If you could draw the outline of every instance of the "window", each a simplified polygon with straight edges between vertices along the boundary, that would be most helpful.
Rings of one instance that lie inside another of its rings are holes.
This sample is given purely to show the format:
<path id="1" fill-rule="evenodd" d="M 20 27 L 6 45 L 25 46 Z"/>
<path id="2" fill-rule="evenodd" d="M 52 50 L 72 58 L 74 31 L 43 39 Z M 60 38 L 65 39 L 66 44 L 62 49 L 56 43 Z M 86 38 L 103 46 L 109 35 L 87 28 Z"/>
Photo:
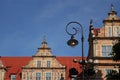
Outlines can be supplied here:
<path id="1" fill-rule="evenodd" d="M 36 80 L 41 80 L 41 73 L 36 73 Z"/>
<path id="2" fill-rule="evenodd" d="M 41 61 L 37 61 L 37 67 L 41 67 Z"/>
<path id="3" fill-rule="evenodd" d="M 27 76 L 27 80 L 30 80 L 29 76 Z"/>
<path id="4" fill-rule="evenodd" d="M 46 80 L 51 80 L 51 73 L 46 73 Z"/>
<path id="5" fill-rule="evenodd" d="M 50 67 L 50 61 L 47 61 L 47 67 Z"/>
<path id="6" fill-rule="evenodd" d="M 120 34 L 119 33 L 119 27 L 116 27 L 116 36 L 120 37 L 119 36 Z"/>
<path id="7" fill-rule="evenodd" d="M 60 75 L 59 74 L 57 78 L 59 79 L 56 80 L 60 80 Z"/>
<path id="8" fill-rule="evenodd" d="M 102 46 L 102 57 L 111 57 L 111 55 L 110 55 L 112 50 L 112 46 L 110 45 L 106 46 Z"/>
<path id="9" fill-rule="evenodd" d="M 11 80 L 16 80 L 16 75 L 11 75 Z"/>
<path id="10" fill-rule="evenodd" d="M 108 37 L 111 37 L 112 35 L 111 31 L 112 32 L 111 27 L 110 26 L 108 29 Z"/>
<path id="11" fill-rule="evenodd" d="M 76 78 L 72 78 L 71 80 L 76 80 Z"/>
<path id="12" fill-rule="evenodd" d="M 107 75 L 112 72 L 112 69 L 105 69 L 105 74 Z"/>

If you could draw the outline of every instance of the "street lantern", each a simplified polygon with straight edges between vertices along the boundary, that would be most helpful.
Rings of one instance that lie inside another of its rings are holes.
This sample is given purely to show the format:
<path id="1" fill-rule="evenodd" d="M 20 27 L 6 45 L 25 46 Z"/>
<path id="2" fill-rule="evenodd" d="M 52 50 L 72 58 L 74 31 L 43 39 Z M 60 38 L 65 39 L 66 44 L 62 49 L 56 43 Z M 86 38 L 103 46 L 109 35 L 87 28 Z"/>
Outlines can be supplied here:
<path id="1" fill-rule="evenodd" d="M 70 26 L 70 25 L 75 24 L 77 24 L 81 29 L 81 38 L 82 46 L 81 44 L 82 50 L 82 58 L 81 62 L 80 62 L 82 66 L 82 70 L 83 74 L 82 75 L 82 79 L 84 80 L 84 70 L 85 66 L 84 53 L 84 48 L 83 50 L 84 46 L 83 48 L 84 38 L 83 33 L 83 29 L 82 25 L 78 22 L 74 21 L 70 22 L 66 25 L 66 32 L 69 33 L 67 34 L 71 36 L 71 38 L 72 39 L 68 40 L 67 44 L 72 47 L 76 46 L 76 44 L 77 46 L 79 42 L 76 40 L 74 36 L 78 33 L 78 29 L 80 28 L 76 28 L 74 25 L 74 27 Z M 69 30 L 68 32 L 68 28 L 71 28 L 69 27 L 73 27 L 72 28 L 74 31 L 74 33 L 71 33 Z"/>
<path id="2" fill-rule="evenodd" d="M 81 24 L 79 22 L 74 21 L 70 22 L 66 25 L 66 30 L 67 34 L 71 36 L 71 37 L 67 42 L 68 45 L 72 47 L 76 47 L 74 46 L 78 45 L 79 41 L 78 43 L 78 40 L 75 39 L 75 35 L 77 34 L 79 30 L 78 31 L 79 28 L 74 25 L 76 25 L 80 27 L 81 29 L 80 33 L 81 31 L 81 41 L 82 55 L 82 59 L 81 60 L 73 59 L 73 62 L 81 64 L 82 65 L 81 69 L 82 67 L 82 79 L 85 80 L 85 77 L 84 77 L 87 72 L 88 77 L 89 76 L 96 74 L 95 73 L 95 71 L 93 65 L 93 61 L 94 63 L 93 59 L 85 60 L 84 55 L 84 45 L 83 47 L 84 41 L 83 28 Z M 86 69 L 87 65 L 87 64 L 91 64 L 92 65 L 91 69 L 90 67 Z M 71 32 L 68 28 L 72 29 L 74 33 Z"/>
<path id="3" fill-rule="evenodd" d="M 77 44 L 78 46 L 78 42 L 75 38 L 74 40 L 74 35 L 72 35 L 70 40 L 68 40 L 67 44 L 72 47 L 76 46 Z"/>

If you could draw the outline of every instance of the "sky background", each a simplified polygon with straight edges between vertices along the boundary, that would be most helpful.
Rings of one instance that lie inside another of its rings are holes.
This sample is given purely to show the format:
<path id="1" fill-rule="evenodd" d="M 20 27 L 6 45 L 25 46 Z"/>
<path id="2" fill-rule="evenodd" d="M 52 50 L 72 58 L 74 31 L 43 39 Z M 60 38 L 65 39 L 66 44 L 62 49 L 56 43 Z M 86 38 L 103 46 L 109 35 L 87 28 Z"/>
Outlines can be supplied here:
<path id="1" fill-rule="evenodd" d="M 43 40 L 43 36 L 46 36 L 46 40 L 48 44 L 48 45 L 51 49 L 52 53 L 53 54 L 57 56 L 81 56 L 81 43 L 80 39 L 81 37 L 81 33 L 77 34 L 76 39 L 80 40 L 79 45 L 73 48 L 69 47 L 66 43 L 70 38 L 70 36 L 66 33 L 65 29 L 68 22 L 72 21 L 76 21 L 80 23 L 83 27 L 83 31 L 85 39 L 84 42 L 84 52 L 86 57 L 88 53 L 88 41 L 89 25 L 90 19 L 93 19 L 93 26 L 97 28 L 102 26 L 103 24 L 102 23 L 103 19 L 107 17 L 110 10 L 110 5 L 113 4 L 114 6 L 115 11 L 117 11 L 119 17 L 120 15 L 120 0 L 0 0 L 0 56 L 31 56 L 37 53 L 37 48 L 38 48 Z"/>

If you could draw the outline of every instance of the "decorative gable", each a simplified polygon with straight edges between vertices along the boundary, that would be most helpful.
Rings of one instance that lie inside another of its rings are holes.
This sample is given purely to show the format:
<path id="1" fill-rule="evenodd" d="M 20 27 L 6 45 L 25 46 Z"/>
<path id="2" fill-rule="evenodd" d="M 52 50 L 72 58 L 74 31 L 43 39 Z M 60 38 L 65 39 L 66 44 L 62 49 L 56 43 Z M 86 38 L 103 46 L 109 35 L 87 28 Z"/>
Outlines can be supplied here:
<path id="1" fill-rule="evenodd" d="M 90 30 L 89 37 L 100 37 L 98 38 L 103 37 L 101 38 L 105 37 L 103 38 L 107 37 L 106 38 L 110 37 L 108 38 L 113 37 L 119 37 L 120 35 L 120 19 L 117 14 L 118 13 L 114 10 L 114 6 L 112 4 L 111 7 L 109 14 L 108 12 L 108 17 L 103 20 L 103 26 L 100 28 L 94 28 L 92 24 L 92 20 L 91 19 L 90 26 Z"/>
<path id="2" fill-rule="evenodd" d="M 31 78 L 32 80 L 36 78 L 38 74 L 42 76 L 41 78 L 42 80 L 46 80 L 45 78 L 49 75 L 49 78 L 50 76 L 52 80 L 55 80 L 62 77 L 62 78 L 64 77 L 65 79 L 65 75 L 66 67 L 59 62 L 58 61 L 56 58 L 56 56 L 54 56 L 51 52 L 51 48 L 49 48 L 45 39 L 44 39 L 41 45 L 38 49 L 38 50 L 36 54 L 32 56 L 32 60 L 25 66 L 21 68 L 23 69 L 22 72 L 23 76 L 22 80 L 27 80 L 25 79 Z M 30 75 L 32 76 L 27 77 L 23 77 L 28 75 Z M 51 76 L 56 75 L 53 77 Z M 33 75 L 31 74 L 35 74 Z M 43 77 L 44 79 L 42 79 Z"/>
<path id="3" fill-rule="evenodd" d="M 33 55 L 36 56 L 53 56 L 51 53 L 51 48 L 49 48 L 46 41 L 45 40 L 41 43 L 43 44 L 38 48 L 37 54 Z"/>
<path id="4" fill-rule="evenodd" d="M 52 67 L 57 68 L 63 68 L 61 67 L 65 68 L 65 66 L 63 66 L 56 60 L 56 56 L 54 56 L 51 52 L 51 48 L 49 48 L 45 39 L 44 39 L 41 46 L 39 47 L 37 53 L 31 57 L 34 58 L 28 63 L 29 64 L 23 67 L 30 67 L 39 68 L 37 67 L 41 68 L 39 67 L 44 68 L 46 68 L 49 64 L 49 68 L 54 68 Z"/>

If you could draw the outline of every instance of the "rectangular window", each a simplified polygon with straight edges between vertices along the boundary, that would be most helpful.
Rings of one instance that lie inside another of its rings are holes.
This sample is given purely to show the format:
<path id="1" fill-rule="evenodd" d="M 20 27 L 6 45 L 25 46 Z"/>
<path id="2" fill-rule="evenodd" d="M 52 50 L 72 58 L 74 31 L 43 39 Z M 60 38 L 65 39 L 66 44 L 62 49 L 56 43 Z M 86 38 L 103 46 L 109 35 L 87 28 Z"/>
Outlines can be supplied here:
<path id="1" fill-rule="evenodd" d="M 41 80 L 41 73 L 36 73 L 36 80 Z"/>
<path id="2" fill-rule="evenodd" d="M 112 69 L 105 69 L 105 74 L 108 75 L 111 71 L 112 73 Z"/>
<path id="3" fill-rule="evenodd" d="M 50 61 L 47 61 L 47 67 L 50 67 L 50 63 L 51 65 Z"/>
<path id="4" fill-rule="evenodd" d="M 60 80 L 60 75 L 59 74 L 57 78 L 59 79 L 56 80 Z"/>
<path id="5" fill-rule="evenodd" d="M 116 27 L 116 36 L 119 37 L 120 36 L 119 31 L 119 27 Z"/>
<path id="6" fill-rule="evenodd" d="M 46 80 L 51 80 L 51 73 L 46 73 Z"/>
<path id="7" fill-rule="evenodd" d="M 71 80 L 76 80 L 76 78 L 72 78 Z"/>
<path id="8" fill-rule="evenodd" d="M 110 26 L 108 29 L 108 37 L 111 37 L 112 35 L 112 31 Z"/>
<path id="9" fill-rule="evenodd" d="M 11 75 L 11 80 L 16 80 L 16 75 Z"/>
<path id="10" fill-rule="evenodd" d="M 106 45 L 102 46 L 102 57 L 111 57 L 111 55 L 110 55 L 112 50 L 112 46 L 111 45 L 105 46 Z"/>
<path id="11" fill-rule="evenodd" d="M 37 67 L 41 67 L 41 61 L 37 61 Z"/>
<path id="12" fill-rule="evenodd" d="M 27 80 L 30 80 L 29 76 L 27 76 Z"/>

